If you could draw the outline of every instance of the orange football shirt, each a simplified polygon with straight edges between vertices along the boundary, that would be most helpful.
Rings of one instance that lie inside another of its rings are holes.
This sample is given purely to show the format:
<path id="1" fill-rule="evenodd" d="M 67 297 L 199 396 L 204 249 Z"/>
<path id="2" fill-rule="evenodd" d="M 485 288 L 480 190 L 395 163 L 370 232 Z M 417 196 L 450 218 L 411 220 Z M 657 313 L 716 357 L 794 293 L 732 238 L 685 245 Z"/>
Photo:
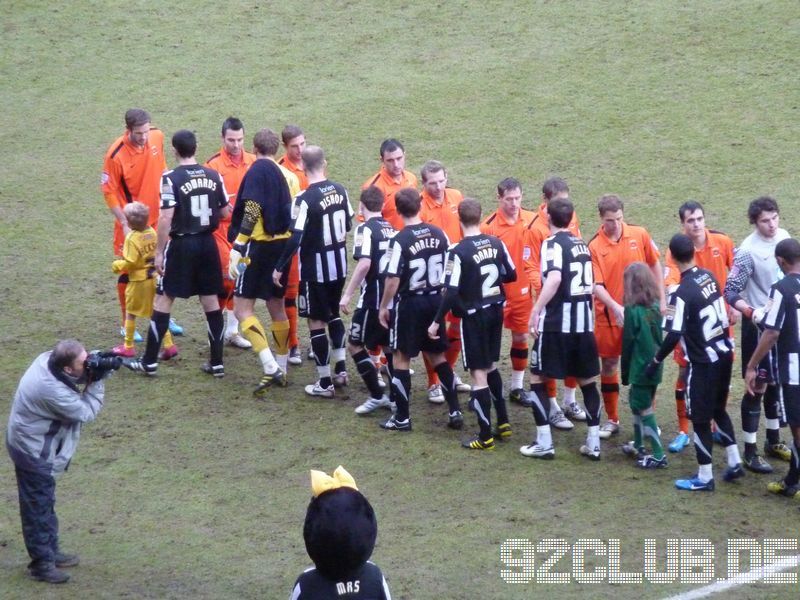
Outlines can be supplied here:
<path id="1" fill-rule="evenodd" d="M 458 214 L 458 207 L 463 199 L 463 194 L 458 190 L 448 187 L 444 191 L 444 197 L 440 205 L 424 189 L 421 195 L 421 204 L 420 217 L 423 222 L 437 226 L 445 232 L 451 244 L 459 242 L 463 237 Z"/>

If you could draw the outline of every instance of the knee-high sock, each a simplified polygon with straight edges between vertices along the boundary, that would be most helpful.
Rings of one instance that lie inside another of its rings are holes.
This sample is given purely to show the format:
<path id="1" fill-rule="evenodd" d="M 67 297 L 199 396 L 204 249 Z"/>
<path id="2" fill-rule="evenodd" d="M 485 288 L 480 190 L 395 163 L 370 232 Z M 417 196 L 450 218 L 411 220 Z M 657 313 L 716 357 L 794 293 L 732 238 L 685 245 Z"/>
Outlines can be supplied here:
<path id="1" fill-rule="evenodd" d="M 747 392 L 742 397 L 740 409 L 745 452 L 745 456 L 751 456 L 757 452 L 757 433 L 760 419 L 762 394 L 754 395 Z"/>
<path id="2" fill-rule="evenodd" d="M 290 329 L 290 324 L 288 320 L 282 321 L 272 321 L 270 328 L 271 334 L 275 351 L 275 359 L 281 369 L 286 373 L 288 366 L 288 361 Z"/>
<path id="3" fill-rule="evenodd" d="M 383 397 L 383 392 L 378 382 L 378 374 L 376 369 L 366 350 L 363 348 L 351 356 L 354 360 L 358 372 L 369 391 L 372 398 L 379 399 Z"/>
<path id="4" fill-rule="evenodd" d="M 587 415 L 587 425 L 591 427 L 599 425 L 600 419 L 600 395 L 598 392 L 596 383 L 593 382 L 588 384 L 581 386 L 581 390 Z"/>
<path id="5" fill-rule="evenodd" d="M 426 354 L 423 354 L 423 359 L 427 374 L 428 382 L 428 387 L 435 385 L 440 383 L 433 366 L 428 359 Z"/>
<path id="6" fill-rule="evenodd" d="M 567 376 L 564 380 L 564 385 L 566 388 L 570 388 L 574 389 L 578 387 L 577 379 L 574 377 Z"/>
<path id="7" fill-rule="evenodd" d="M 239 323 L 237 319 L 233 310 L 223 310 L 226 317 L 225 333 L 225 337 L 228 338 L 238 333 L 239 333 Z"/>
<path id="8" fill-rule="evenodd" d="M 334 372 L 339 373 L 346 371 L 346 364 L 345 359 L 346 355 L 345 348 L 345 327 L 341 319 L 337 317 L 331 320 L 328 324 L 328 331 L 331 342 L 331 353 L 334 364 Z"/>
<path id="9" fill-rule="evenodd" d="M 777 385 L 770 385 L 764 393 L 764 411 L 766 422 L 766 435 L 768 444 L 776 444 L 780 442 L 780 418 L 778 404 L 779 406 L 779 396 L 780 392 Z"/>
<path id="10" fill-rule="evenodd" d="M 331 372 L 329 362 L 330 358 L 329 353 L 329 341 L 325 329 L 322 328 L 318 329 L 310 330 L 311 342 L 311 346 L 315 356 L 315 360 L 320 381 L 320 386 L 326 388 L 332 386 Z"/>
<path id="11" fill-rule="evenodd" d="M 509 423 L 505 399 L 503 393 L 503 387 L 502 376 L 497 368 L 487 373 L 487 381 L 492 397 L 497 417 L 498 424 Z"/>
<path id="12" fill-rule="evenodd" d="M 154 310 L 152 313 L 148 333 L 146 347 L 142 360 L 143 364 L 156 364 L 158 361 L 158 354 L 165 334 L 168 330 L 170 314 Z"/>
<path id="13" fill-rule="evenodd" d="M 252 349 L 257 355 L 262 365 L 264 373 L 271 374 L 277 372 L 278 366 L 269 347 L 266 333 L 262 325 L 259 320 L 254 314 L 242 320 L 240 324 L 240 328 L 244 337 L 251 343 Z"/>
<path id="14" fill-rule="evenodd" d="M 642 423 L 642 419 L 638 411 L 634 410 L 633 415 L 634 447 L 638 450 L 642 448 L 643 446 Z"/>
<path id="15" fill-rule="evenodd" d="M 471 395 L 472 401 L 472 406 L 477 416 L 479 429 L 479 439 L 486 441 L 492 438 L 491 427 L 491 393 L 488 387 L 477 389 L 473 388 Z"/>
<path id="16" fill-rule="evenodd" d="M 134 338 L 136 322 L 134 315 L 127 315 L 124 317 L 125 335 L 124 343 L 126 348 L 134 348 Z"/>
<path id="17" fill-rule="evenodd" d="M 411 383 L 409 369 L 395 369 L 393 375 L 391 382 L 391 399 L 396 405 L 396 411 L 395 418 L 400 421 L 404 421 L 409 418 L 409 407 L 411 396 Z"/>
<path id="18" fill-rule="evenodd" d="M 713 442 L 711 428 L 709 422 L 693 422 L 694 438 L 697 461 L 699 465 L 710 465 L 712 461 L 712 446 Z"/>
<path id="19" fill-rule="evenodd" d="M 685 388 L 685 382 L 680 378 L 676 381 L 675 388 L 676 411 L 679 431 L 688 434 L 690 425 L 686 410 Z"/>
<path id="20" fill-rule="evenodd" d="M 658 459 L 663 458 L 664 454 L 663 446 L 660 439 L 655 413 L 651 413 L 647 415 L 641 416 L 642 432 L 643 435 L 650 438 L 654 457 Z"/>
<path id="21" fill-rule="evenodd" d="M 126 310 L 126 290 L 128 282 L 128 273 L 123 273 L 118 277 L 117 288 L 118 301 L 120 306 L 121 314 L 121 322 L 125 327 L 127 311 Z"/>
<path id="22" fill-rule="evenodd" d="M 557 383 L 555 379 L 546 378 L 544 382 L 547 399 L 549 404 L 549 399 L 557 397 Z"/>
<path id="23" fill-rule="evenodd" d="M 523 342 L 513 342 L 509 353 L 512 366 L 512 372 L 510 388 L 513 390 L 523 388 L 524 383 L 524 374 L 528 364 L 528 348 L 527 343 Z"/>
<path id="24" fill-rule="evenodd" d="M 455 323 L 449 322 L 447 329 L 448 342 L 449 344 L 445 354 L 446 359 L 452 370 L 455 368 L 455 364 L 461 351 L 461 336 L 459 323 Z"/>
<path id="25" fill-rule="evenodd" d="M 544 383 L 531 384 L 530 389 L 532 396 L 532 410 L 535 422 L 537 426 L 542 426 L 549 425 L 549 410 L 550 402 L 546 395 L 546 387 Z"/>
<path id="26" fill-rule="evenodd" d="M 294 348 L 299 345 L 298 332 L 298 313 L 296 305 L 296 299 L 285 298 L 284 305 L 286 314 L 289 324 L 289 347 Z"/>
<path id="27" fill-rule="evenodd" d="M 221 309 L 216 309 L 205 313 L 208 329 L 208 336 L 210 347 L 210 365 L 223 365 L 224 321 Z"/>
<path id="28" fill-rule="evenodd" d="M 619 375 L 616 373 L 610 376 L 601 376 L 601 391 L 603 399 L 603 403 L 609 420 L 619 422 L 618 408 L 619 392 Z"/>
<path id="29" fill-rule="evenodd" d="M 168 328 L 164 335 L 162 342 L 162 348 L 170 348 L 175 345 L 173 337 L 171 333 Z"/>
<path id="30" fill-rule="evenodd" d="M 454 374 L 452 369 L 446 361 L 435 366 L 435 371 L 441 383 L 442 388 L 450 413 L 460 410 L 460 405 L 454 379 Z"/>

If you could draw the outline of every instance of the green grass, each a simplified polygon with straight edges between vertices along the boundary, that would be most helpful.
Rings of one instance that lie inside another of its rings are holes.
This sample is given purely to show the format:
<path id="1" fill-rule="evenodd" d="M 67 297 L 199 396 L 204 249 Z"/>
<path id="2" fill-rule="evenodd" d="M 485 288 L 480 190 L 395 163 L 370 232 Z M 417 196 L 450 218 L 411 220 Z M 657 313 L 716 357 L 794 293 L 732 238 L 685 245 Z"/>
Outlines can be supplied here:
<path id="1" fill-rule="evenodd" d="M 243 118 L 250 136 L 258 127 L 297 123 L 328 152 L 331 176 L 354 190 L 377 169 L 380 140 L 393 135 L 406 143 L 408 167 L 416 171 L 430 157 L 446 163 L 452 184 L 492 209 L 495 183 L 510 174 L 524 181 L 527 208 L 536 205 L 541 181 L 554 173 L 568 178 L 586 237 L 598 227 L 593 203 L 606 191 L 625 198 L 627 220 L 647 226 L 661 245 L 676 231 L 676 208 L 689 197 L 705 203 L 708 223 L 740 240 L 749 230 L 744 214 L 748 200 L 765 193 L 778 197 L 787 229 L 797 232 L 800 71 L 800 9 L 796 2 L 438 2 L 213 3 L 202 1 L 176 7 L 148 2 L 78 2 L 49 5 L 11 0 L 0 9 L 0 84 L 4 110 L 0 112 L 0 342 L 3 347 L 0 392 L 10 402 L 18 379 L 32 358 L 62 336 L 77 336 L 93 348 L 115 345 L 117 310 L 110 264 L 110 219 L 97 187 L 104 150 L 122 130 L 122 114 L 131 106 L 145 106 L 166 134 L 187 126 L 197 131 L 203 159 L 216 152 L 220 122 L 231 113 Z M 301 386 L 316 376 L 309 362 L 291 372 L 294 386 L 258 403 L 248 393 L 259 371 L 252 355 L 230 350 L 225 380 L 211 382 L 196 370 L 207 349 L 198 305 L 178 301 L 174 313 L 187 328 L 180 359 L 154 382 L 119 373 L 109 385 L 107 409 L 86 431 L 70 471 L 58 484 L 58 509 L 65 547 L 81 552 L 82 563 L 65 589 L 47 589 L 27 581 L 11 461 L 0 468 L 0 587 L 3 597 L 283 598 L 308 561 L 301 536 L 311 468 L 348 467 L 376 508 L 380 532 L 374 559 L 384 569 L 396 598 L 662 597 L 693 586 L 509 585 L 501 580 L 500 545 L 506 538 L 621 538 L 624 570 L 640 571 L 642 539 L 685 537 L 708 537 L 717 547 L 718 574 L 723 573 L 725 538 L 796 537 L 797 511 L 764 491 L 765 478 L 750 475 L 734 487 L 722 484 L 714 494 L 687 495 L 673 491 L 672 480 L 695 469 L 691 452 L 673 459 L 667 471 L 641 474 L 608 444 L 601 464 L 588 464 L 577 455 L 584 428 L 556 436 L 558 459 L 546 464 L 521 458 L 516 446 L 529 440 L 534 427 L 529 412 L 513 408 L 514 441 L 485 456 L 461 451 L 440 409 L 423 402 L 424 377 L 415 376 L 414 434 L 385 436 L 372 417 L 357 419 L 351 412 L 365 391 L 353 383 L 347 402 L 303 398 Z M 659 392 L 659 418 L 667 439 L 675 432 L 671 388 L 665 384 Z M 758 585 L 728 595 L 732 598 L 794 596 L 795 587 Z M 730 404 L 736 424 L 741 384 L 736 380 Z"/>

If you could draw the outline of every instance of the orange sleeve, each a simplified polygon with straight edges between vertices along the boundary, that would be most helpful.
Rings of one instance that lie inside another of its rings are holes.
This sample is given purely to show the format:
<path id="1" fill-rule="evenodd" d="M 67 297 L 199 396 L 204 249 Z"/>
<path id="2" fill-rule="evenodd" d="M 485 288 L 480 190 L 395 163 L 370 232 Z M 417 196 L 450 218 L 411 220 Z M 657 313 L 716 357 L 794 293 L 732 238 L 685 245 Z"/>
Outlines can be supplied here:
<path id="1" fill-rule="evenodd" d="M 605 286 L 605 279 L 603 275 L 603 271 L 601 261 L 595 245 L 590 243 L 589 247 L 592 263 L 594 284 Z"/>
<path id="2" fill-rule="evenodd" d="M 105 201 L 109 209 L 125 206 L 125 198 L 123 197 L 120 184 L 122 176 L 122 170 L 117 161 L 107 155 L 104 161 L 102 178 L 101 183 L 101 187 Z"/>
<path id="3" fill-rule="evenodd" d="M 680 274 L 676 264 L 668 249 L 665 260 L 665 268 L 664 287 L 667 288 L 680 283 Z"/>
<path id="4" fill-rule="evenodd" d="M 657 248 L 657 247 L 649 234 L 646 230 L 642 229 L 642 241 L 647 264 L 653 266 L 660 260 L 660 253 Z"/>
<path id="5" fill-rule="evenodd" d="M 542 285 L 541 276 L 541 240 L 538 240 L 537 230 L 533 227 L 524 229 L 523 246 L 523 256 L 524 268 L 530 282 L 532 288 L 537 296 L 541 290 Z"/>

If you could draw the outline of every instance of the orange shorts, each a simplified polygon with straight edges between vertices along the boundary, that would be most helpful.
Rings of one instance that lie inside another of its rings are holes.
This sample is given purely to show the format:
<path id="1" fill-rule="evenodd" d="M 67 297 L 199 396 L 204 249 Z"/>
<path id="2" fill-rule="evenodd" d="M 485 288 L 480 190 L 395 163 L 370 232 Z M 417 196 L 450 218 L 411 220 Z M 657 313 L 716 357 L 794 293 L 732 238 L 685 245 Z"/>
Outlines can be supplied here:
<path id="1" fill-rule="evenodd" d="M 681 345 L 677 344 L 674 350 L 673 354 L 673 358 L 677 365 L 682 368 L 688 366 L 688 361 L 685 356 L 684 352 Z"/>
<path id="2" fill-rule="evenodd" d="M 283 298 L 291 300 L 298 298 L 299 288 L 299 259 L 298 254 L 295 254 L 292 259 L 289 270 L 286 290 Z"/>
<path id="3" fill-rule="evenodd" d="M 528 326 L 531 313 L 533 306 L 533 299 L 529 296 L 524 296 L 512 301 L 507 299 L 504 309 L 504 319 L 503 326 L 514 333 L 528 333 L 529 328 Z"/>
<path id="4" fill-rule="evenodd" d="M 613 326 L 600 325 L 596 322 L 595 327 L 595 335 L 598 351 L 598 355 L 602 358 L 611 358 L 620 357 L 622 353 L 622 335 L 623 331 L 621 327 Z"/>

